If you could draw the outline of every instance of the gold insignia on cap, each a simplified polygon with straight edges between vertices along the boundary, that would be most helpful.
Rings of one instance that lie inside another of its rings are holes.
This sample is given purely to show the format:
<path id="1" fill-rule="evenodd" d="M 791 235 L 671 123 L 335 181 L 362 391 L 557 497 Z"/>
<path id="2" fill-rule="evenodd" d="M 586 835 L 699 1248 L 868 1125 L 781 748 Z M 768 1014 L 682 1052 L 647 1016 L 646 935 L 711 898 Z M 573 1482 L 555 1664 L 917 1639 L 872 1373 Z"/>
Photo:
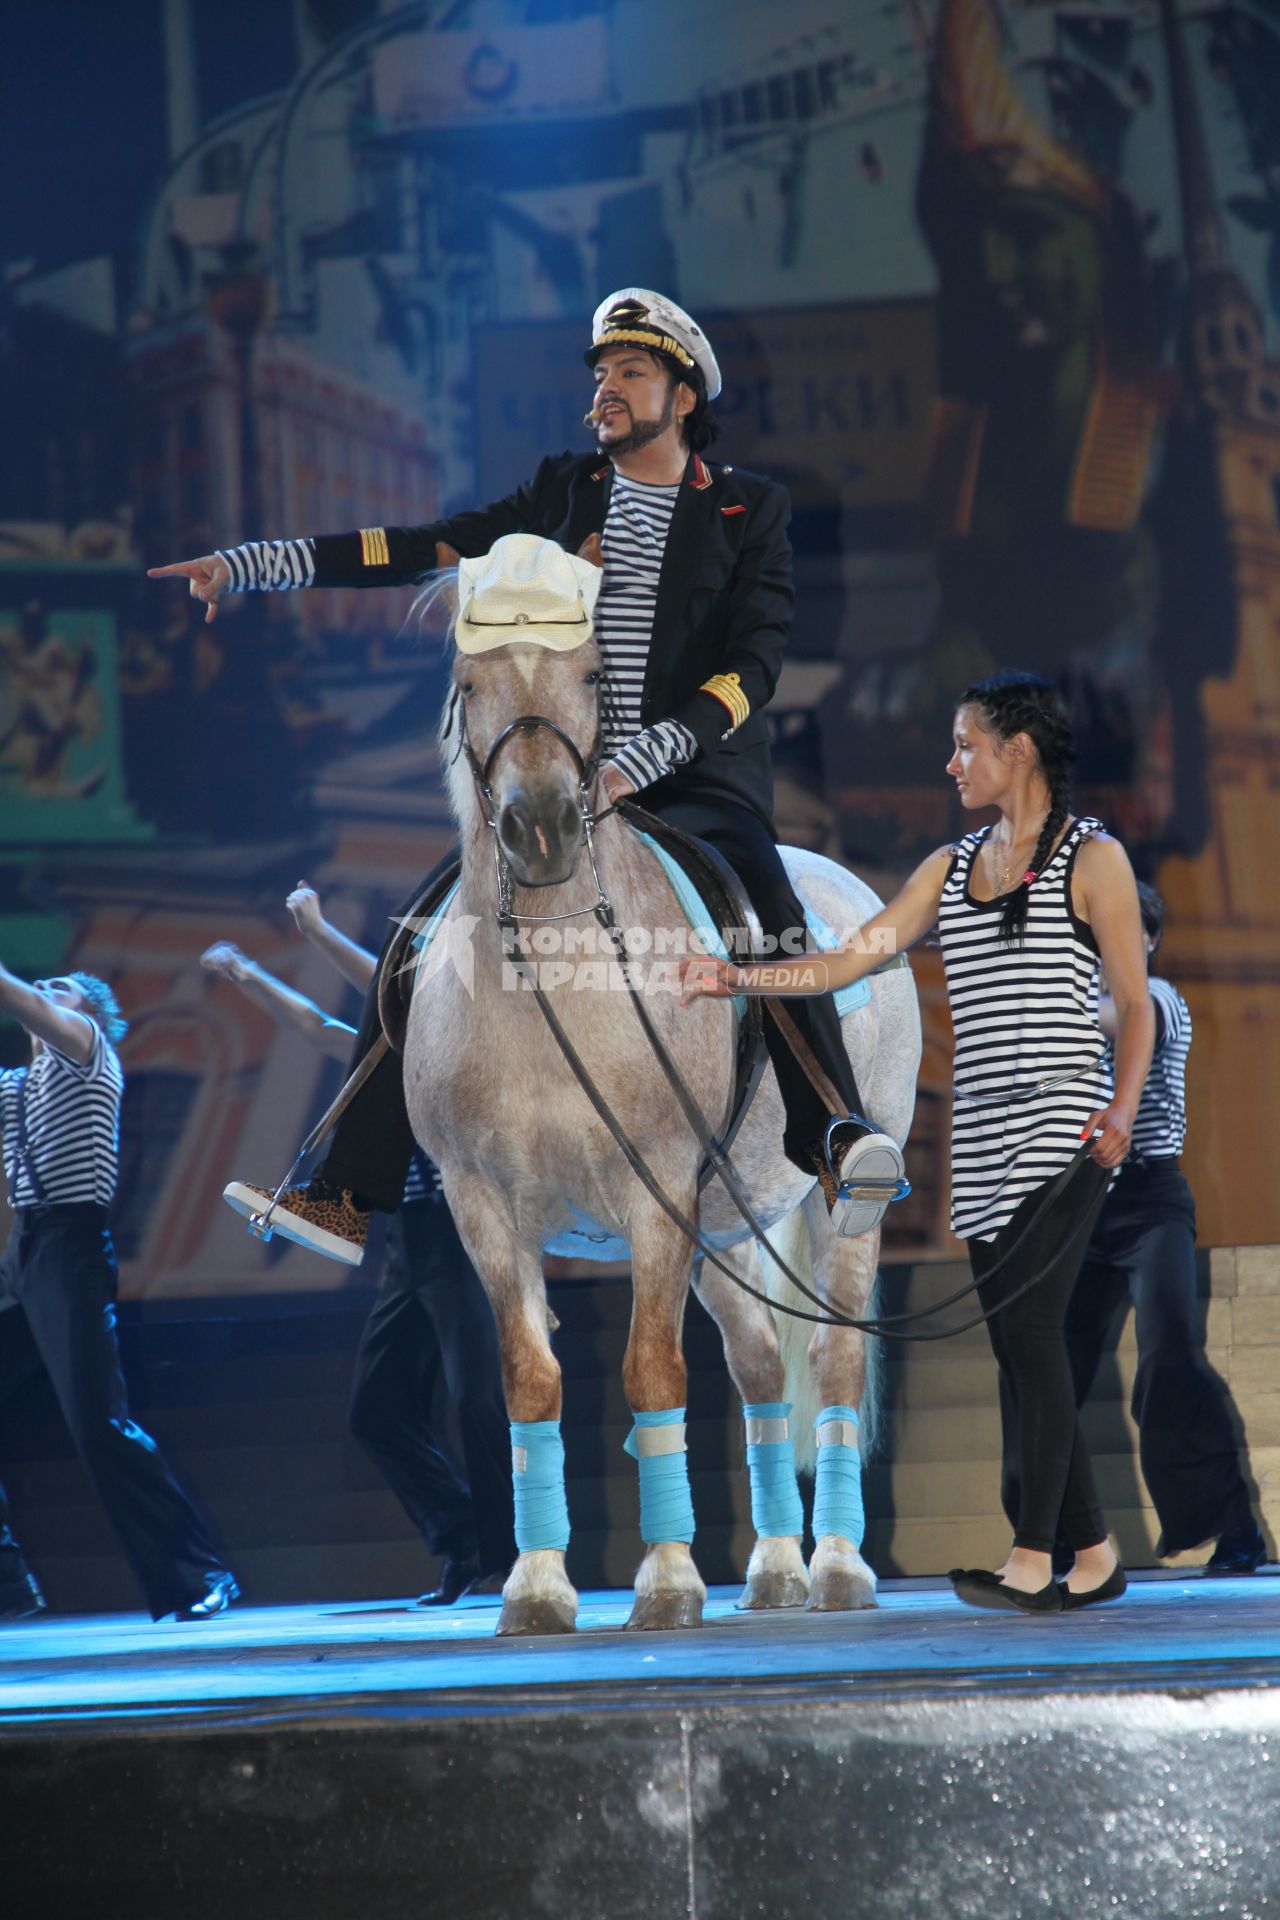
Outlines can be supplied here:
<path id="1" fill-rule="evenodd" d="M 739 673 L 733 672 L 715 675 L 701 686 L 700 690 L 708 692 L 719 701 L 728 711 L 735 729 L 743 724 L 750 714 L 750 703 L 742 690 Z"/>
<path id="2" fill-rule="evenodd" d="M 676 359 L 684 368 L 693 369 L 695 363 L 691 354 L 671 336 L 655 328 L 615 326 L 611 317 L 595 345 L 599 347 L 626 344 L 635 344 L 650 350 L 661 351 Z"/>
<path id="3" fill-rule="evenodd" d="M 620 344 L 635 344 L 661 351 L 677 359 L 681 365 L 692 369 L 695 364 L 693 357 L 681 343 L 650 321 L 648 308 L 637 300 L 619 302 L 605 317 L 603 330 L 595 343 L 597 347 Z"/>
<path id="4" fill-rule="evenodd" d="M 362 564 L 367 567 L 389 565 L 389 551 L 386 531 L 382 528 L 360 529 Z"/>

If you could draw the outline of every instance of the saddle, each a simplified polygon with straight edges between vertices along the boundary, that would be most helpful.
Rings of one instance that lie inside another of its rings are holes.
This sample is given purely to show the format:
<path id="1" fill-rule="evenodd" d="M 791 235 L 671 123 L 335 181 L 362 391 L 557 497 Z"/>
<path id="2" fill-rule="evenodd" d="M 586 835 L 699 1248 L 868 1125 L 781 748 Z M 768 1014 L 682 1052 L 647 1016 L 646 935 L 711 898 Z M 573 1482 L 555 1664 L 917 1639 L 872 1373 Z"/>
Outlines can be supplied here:
<path id="1" fill-rule="evenodd" d="M 745 964 L 760 951 L 761 933 L 758 919 L 735 872 L 713 847 L 678 829 L 627 799 L 616 806 L 626 823 L 649 838 L 681 870 L 701 902 L 730 957 Z M 379 973 L 379 1015 L 386 1044 L 402 1053 L 415 970 L 410 958 L 414 943 L 424 932 L 429 940 L 432 918 L 442 911 L 459 878 L 460 858 L 438 873 L 403 918 L 384 954 Z M 760 1081 L 766 1060 L 761 999 L 750 997 L 737 1027 L 734 1088 L 728 1123 L 720 1141 L 726 1150 L 739 1130 Z M 699 1189 L 707 1183 L 714 1170 L 705 1158 L 699 1174 Z"/>

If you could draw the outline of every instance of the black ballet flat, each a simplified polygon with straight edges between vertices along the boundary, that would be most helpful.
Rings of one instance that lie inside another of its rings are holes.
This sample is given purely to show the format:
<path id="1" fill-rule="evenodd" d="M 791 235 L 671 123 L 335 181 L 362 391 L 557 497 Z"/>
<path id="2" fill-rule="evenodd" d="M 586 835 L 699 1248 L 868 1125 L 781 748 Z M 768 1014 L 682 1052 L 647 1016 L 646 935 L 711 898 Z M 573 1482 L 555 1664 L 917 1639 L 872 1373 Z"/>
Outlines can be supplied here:
<path id="1" fill-rule="evenodd" d="M 954 1584 L 960 1581 L 966 1581 L 977 1584 L 990 1585 L 1000 1585 L 1000 1577 L 990 1570 L 978 1568 L 970 1569 L 954 1568 L 948 1571 L 947 1578 Z"/>
<path id="2" fill-rule="evenodd" d="M 1061 1588 L 1051 1579 L 1042 1590 L 1025 1592 L 1009 1586 L 993 1575 L 983 1570 L 958 1570 L 952 1581 L 956 1596 L 967 1605 L 990 1610 L 1008 1610 L 1036 1614 L 1060 1613 L 1064 1604 Z"/>
<path id="3" fill-rule="evenodd" d="M 1064 1582 L 1060 1584 L 1062 1610 L 1069 1611 L 1119 1598 L 1126 1591 L 1127 1581 L 1123 1566 L 1118 1562 L 1106 1580 L 1093 1589 L 1082 1591 L 1071 1591 Z"/>

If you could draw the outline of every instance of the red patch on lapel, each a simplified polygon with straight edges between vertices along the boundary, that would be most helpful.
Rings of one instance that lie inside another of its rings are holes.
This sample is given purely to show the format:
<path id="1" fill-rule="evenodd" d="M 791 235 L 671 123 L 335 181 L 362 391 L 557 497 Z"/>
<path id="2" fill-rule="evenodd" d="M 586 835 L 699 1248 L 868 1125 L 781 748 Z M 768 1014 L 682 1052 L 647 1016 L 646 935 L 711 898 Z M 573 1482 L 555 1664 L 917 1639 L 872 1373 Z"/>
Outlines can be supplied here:
<path id="1" fill-rule="evenodd" d="M 746 509 L 745 504 L 737 504 L 720 508 L 721 514 L 727 516 L 745 513 Z"/>

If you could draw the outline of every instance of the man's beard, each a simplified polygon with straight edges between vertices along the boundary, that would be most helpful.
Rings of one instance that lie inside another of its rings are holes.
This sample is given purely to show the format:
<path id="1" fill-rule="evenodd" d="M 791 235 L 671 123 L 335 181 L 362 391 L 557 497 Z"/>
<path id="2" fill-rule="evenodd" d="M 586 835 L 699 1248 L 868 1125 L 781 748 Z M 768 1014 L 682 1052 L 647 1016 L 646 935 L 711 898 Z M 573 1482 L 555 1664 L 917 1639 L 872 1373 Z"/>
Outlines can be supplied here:
<path id="1" fill-rule="evenodd" d="M 661 416 L 655 421 L 636 422 L 628 412 L 631 430 L 617 438 L 601 443 L 602 449 L 611 458 L 636 452 L 655 441 L 670 427 L 674 419 L 674 387 L 668 393 Z"/>

